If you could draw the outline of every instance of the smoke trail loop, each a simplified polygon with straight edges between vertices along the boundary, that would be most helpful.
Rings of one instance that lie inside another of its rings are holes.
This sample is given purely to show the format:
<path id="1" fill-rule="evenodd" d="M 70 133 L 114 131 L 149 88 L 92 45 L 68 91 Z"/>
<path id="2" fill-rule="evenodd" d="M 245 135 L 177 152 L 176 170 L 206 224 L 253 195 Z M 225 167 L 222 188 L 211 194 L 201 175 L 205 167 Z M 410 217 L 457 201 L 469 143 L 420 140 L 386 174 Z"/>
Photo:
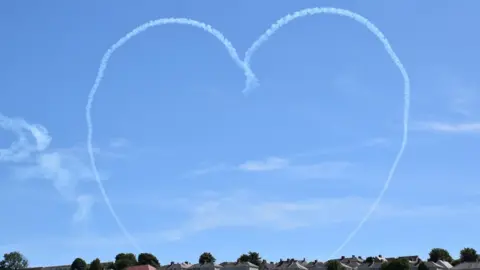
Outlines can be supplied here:
<path id="1" fill-rule="evenodd" d="M 110 58 L 114 52 L 126 43 L 130 39 L 152 27 L 169 24 L 178 24 L 192 26 L 204 30 L 217 38 L 226 48 L 231 57 L 238 66 L 245 71 L 244 72 L 247 79 L 246 84 L 246 89 L 250 89 L 257 85 L 257 79 L 251 70 L 243 64 L 243 62 L 239 57 L 234 47 L 228 39 L 224 37 L 222 33 L 211 26 L 205 23 L 186 18 L 162 18 L 164 19 L 153 20 L 139 26 L 121 38 L 107 50 L 102 58 L 94 83 L 89 93 L 86 108 L 86 119 L 88 132 L 87 141 L 87 147 L 91 166 L 94 176 L 104 200 L 110 212 L 121 230 L 135 248 L 141 253 L 141 249 L 125 227 L 111 204 L 98 172 L 92 145 L 93 127 L 91 116 L 91 108 L 98 88 L 104 76 L 104 73 Z"/>
<path id="2" fill-rule="evenodd" d="M 255 41 L 245 54 L 244 61 L 245 66 L 249 69 L 251 59 L 253 55 L 259 48 L 272 35 L 282 27 L 294 20 L 302 17 L 320 14 L 332 14 L 347 17 L 356 21 L 368 28 L 379 40 L 383 45 L 392 60 L 399 70 L 404 80 L 404 97 L 403 120 L 403 129 L 401 146 L 396 156 L 390 169 L 382 190 L 371 206 L 369 210 L 359 223 L 347 237 L 345 241 L 335 250 L 331 256 L 332 258 L 345 247 L 358 232 L 362 228 L 364 224 L 370 217 L 381 201 L 385 193 L 388 189 L 397 167 L 401 159 L 408 142 L 408 133 L 410 102 L 410 80 L 406 70 L 385 36 L 374 24 L 364 17 L 348 10 L 329 7 L 317 8 L 309 8 L 294 12 L 283 17 L 278 20 Z M 250 83 L 247 76 L 245 89 L 242 92 L 247 95 L 252 88 L 249 88 Z"/>

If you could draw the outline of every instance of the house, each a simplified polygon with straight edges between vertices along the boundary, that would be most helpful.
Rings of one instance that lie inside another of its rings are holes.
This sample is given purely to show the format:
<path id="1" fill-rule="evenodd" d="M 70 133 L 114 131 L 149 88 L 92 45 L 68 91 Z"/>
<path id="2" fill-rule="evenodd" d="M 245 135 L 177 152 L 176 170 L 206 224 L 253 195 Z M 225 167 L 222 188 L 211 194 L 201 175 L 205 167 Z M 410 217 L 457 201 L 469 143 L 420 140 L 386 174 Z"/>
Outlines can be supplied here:
<path id="1" fill-rule="evenodd" d="M 443 268 L 438 264 L 437 263 L 430 261 L 425 262 L 424 263 L 427 267 L 430 270 L 440 270 Z"/>
<path id="2" fill-rule="evenodd" d="M 156 268 L 150 265 L 138 265 L 136 266 L 131 266 L 126 268 L 126 270 L 157 270 Z"/>
<path id="3" fill-rule="evenodd" d="M 418 263 L 422 261 L 418 255 L 415 255 L 411 256 L 401 256 L 396 258 L 399 259 L 405 259 L 410 262 L 414 263 Z"/>
<path id="4" fill-rule="evenodd" d="M 192 266 L 193 265 L 187 262 L 179 263 L 178 263 L 171 262 L 169 265 L 164 268 L 164 270 L 183 270 L 190 269 Z"/>
<path id="5" fill-rule="evenodd" d="M 234 263 L 230 263 L 220 264 L 223 266 L 222 270 L 258 270 L 259 268 L 259 266 L 249 262 L 236 262 Z"/>
<path id="6" fill-rule="evenodd" d="M 441 260 L 438 260 L 436 263 L 442 267 L 442 269 L 449 269 L 453 268 L 453 267 L 449 262 Z"/>
<path id="7" fill-rule="evenodd" d="M 265 260 L 263 260 L 261 264 L 262 269 L 267 270 L 274 270 L 276 266 L 277 265 L 273 262 L 268 262 Z"/>
<path id="8" fill-rule="evenodd" d="M 61 265 L 57 266 L 52 266 L 42 267 L 42 270 L 70 270 L 71 265 Z"/>
<path id="9" fill-rule="evenodd" d="M 196 264 L 192 265 L 189 269 L 192 270 L 219 270 L 223 268 L 223 266 L 219 264 L 211 263 L 207 263 L 203 264 Z"/>
<path id="10" fill-rule="evenodd" d="M 37 267 L 33 267 L 22 269 L 20 270 L 70 270 L 71 266 L 70 264 L 68 265 L 61 265 L 53 266 Z M 103 262 L 101 264 L 104 269 L 107 269 L 108 266 L 114 262 Z"/>
<path id="11" fill-rule="evenodd" d="M 480 262 L 465 262 L 457 265 L 450 269 L 457 270 L 480 270 Z"/>
<path id="12" fill-rule="evenodd" d="M 383 264 L 387 262 L 386 260 L 377 260 L 375 261 L 371 264 L 369 265 L 369 269 L 380 270 Z"/>
<path id="13" fill-rule="evenodd" d="M 324 263 L 320 261 L 316 260 L 313 261 L 306 264 L 307 269 L 312 270 L 326 270 L 326 267 Z"/>
<path id="14" fill-rule="evenodd" d="M 363 258 L 361 256 L 357 256 L 353 255 L 351 257 L 347 257 L 343 256 L 339 259 L 336 260 L 338 261 L 348 268 L 355 269 L 360 266 L 363 262 Z"/>
<path id="15" fill-rule="evenodd" d="M 370 265 L 372 264 L 368 263 L 363 263 L 357 267 L 356 270 L 370 270 Z"/>
<path id="16" fill-rule="evenodd" d="M 274 269 L 279 270 L 289 269 L 294 270 L 308 270 L 308 268 L 303 265 L 302 264 L 302 263 L 296 260 L 292 259 L 288 259 L 285 261 L 281 260 L 276 266 Z"/>

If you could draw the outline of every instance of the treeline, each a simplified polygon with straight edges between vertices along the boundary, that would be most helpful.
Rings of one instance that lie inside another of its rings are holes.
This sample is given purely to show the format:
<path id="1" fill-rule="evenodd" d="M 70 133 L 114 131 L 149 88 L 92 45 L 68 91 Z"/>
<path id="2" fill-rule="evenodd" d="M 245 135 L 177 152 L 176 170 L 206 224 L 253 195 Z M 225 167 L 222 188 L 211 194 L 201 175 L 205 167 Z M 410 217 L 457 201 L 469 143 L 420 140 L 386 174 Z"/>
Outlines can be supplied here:
<path id="1" fill-rule="evenodd" d="M 114 262 L 102 263 L 98 258 L 87 264 L 85 260 L 81 258 L 74 259 L 70 266 L 70 270 L 124 270 L 129 267 L 139 265 L 150 265 L 158 269 L 161 265 L 156 256 L 150 253 L 142 253 L 137 256 L 132 253 L 120 253 L 115 256 Z M 465 248 L 460 251 L 458 259 L 454 259 L 446 249 L 438 248 L 434 248 L 430 251 L 428 261 L 435 262 L 440 260 L 450 262 L 453 266 L 465 262 L 476 262 L 480 260 L 479 256 L 474 248 Z M 30 267 L 28 260 L 24 255 L 17 251 L 4 254 L 4 258 L 0 263 L 0 270 L 17 270 Z M 382 270 L 410 270 L 410 264 L 407 259 L 398 258 L 382 263 Z M 263 260 L 258 252 L 249 252 L 239 256 L 236 262 L 249 262 L 259 266 L 260 270 L 264 268 L 267 260 Z M 216 258 L 209 252 L 204 252 L 199 257 L 198 264 L 212 263 L 216 263 Z M 327 270 L 342 270 L 343 267 L 339 260 L 330 260 L 325 263 Z M 377 257 L 367 257 L 363 262 L 369 264 L 379 261 Z M 428 267 L 422 261 L 418 266 L 418 270 L 428 270 Z M 291 261 L 291 258 L 286 261 Z"/>

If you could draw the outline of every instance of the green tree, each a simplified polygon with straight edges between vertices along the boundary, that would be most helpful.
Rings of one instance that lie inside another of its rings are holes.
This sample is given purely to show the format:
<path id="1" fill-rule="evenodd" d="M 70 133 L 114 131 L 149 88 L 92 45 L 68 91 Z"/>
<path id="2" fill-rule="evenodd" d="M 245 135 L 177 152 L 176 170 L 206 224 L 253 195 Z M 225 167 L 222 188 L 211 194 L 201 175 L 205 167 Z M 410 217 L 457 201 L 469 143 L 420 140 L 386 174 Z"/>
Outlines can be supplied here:
<path id="1" fill-rule="evenodd" d="M 116 270 L 115 265 L 113 262 L 109 262 L 105 267 L 106 270 Z"/>
<path id="2" fill-rule="evenodd" d="M 200 264 L 211 263 L 215 263 L 216 260 L 214 256 L 209 252 L 205 252 L 201 254 L 199 258 L 199 262 Z"/>
<path id="3" fill-rule="evenodd" d="M 345 269 L 339 261 L 335 260 L 330 260 L 326 262 L 326 266 L 327 270 L 343 270 Z"/>
<path id="4" fill-rule="evenodd" d="M 451 266 L 455 266 L 461 263 L 461 260 L 460 259 L 456 259 L 454 260 L 453 260 L 451 264 L 453 265 Z"/>
<path id="5" fill-rule="evenodd" d="M 394 259 L 389 262 L 382 264 L 382 270 L 408 270 L 410 269 L 410 265 L 407 259 Z"/>
<path id="6" fill-rule="evenodd" d="M 99 259 L 97 258 L 91 262 L 89 266 L 88 270 L 103 270 L 103 267 Z"/>
<path id="7" fill-rule="evenodd" d="M 123 270 L 127 268 L 128 267 L 137 265 L 137 261 L 135 255 L 132 253 L 120 253 L 116 255 L 115 260 L 115 269 L 118 270 Z"/>
<path id="8" fill-rule="evenodd" d="M 258 266 L 261 264 L 262 259 L 258 252 L 254 252 L 250 251 L 249 253 L 248 251 L 248 255 L 249 259 L 248 262 L 249 262 Z"/>
<path id="9" fill-rule="evenodd" d="M 246 254 L 242 254 L 237 260 L 237 261 L 242 262 L 249 262 L 258 266 L 259 266 L 260 270 L 263 269 L 264 265 L 262 263 L 262 259 L 259 253 L 250 251 Z"/>
<path id="10" fill-rule="evenodd" d="M 249 254 L 243 254 L 236 260 L 239 262 L 246 263 L 244 262 L 249 262 L 250 258 L 248 255 Z"/>
<path id="11" fill-rule="evenodd" d="M 418 266 L 418 270 L 429 270 L 425 263 L 423 262 L 421 262 Z"/>
<path id="12" fill-rule="evenodd" d="M 72 263 L 70 269 L 73 270 L 87 270 L 87 263 L 81 258 L 76 258 Z"/>
<path id="13" fill-rule="evenodd" d="M 26 268 L 30 265 L 28 261 L 24 255 L 17 251 L 13 251 L 15 252 L 6 253 L 4 254 L 3 259 L 0 263 L 0 269 L 11 270 L 16 270 Z"/>
<path id="14" fill-rule="evenodd" d="M 429 261 L 436 262 L 439 260 L 447 261 L 448 262 L 452 262 L 453 260 L 451 256 L 447 250 L 440 248 L 434 248 L 430 251 L 429 256 Z"/>
<path id="15" fill-rule="evenodd" d="M 364 262 L 365 263 L 369 264 L 369 265 L 373 263 L 374 262 L 374 258 L 370 256 L 366 258 Z"/>
<path id="16" fill-rule="evenodd" d="M 460 251 L 460 258 L 461 262 L 476 262 L 478 257 L 477 251 L 475 249 L 471 248 L 465 248 Z"/>
<path id="17" fill-rule="evenodd" d="M 160 262 L 158 261 L 157 257 L 150 253 L 142 253 L 138 255 L 138 264 L 141 265 L 150 265 L 156 268 L 157 268 L 160 266 Z"/>

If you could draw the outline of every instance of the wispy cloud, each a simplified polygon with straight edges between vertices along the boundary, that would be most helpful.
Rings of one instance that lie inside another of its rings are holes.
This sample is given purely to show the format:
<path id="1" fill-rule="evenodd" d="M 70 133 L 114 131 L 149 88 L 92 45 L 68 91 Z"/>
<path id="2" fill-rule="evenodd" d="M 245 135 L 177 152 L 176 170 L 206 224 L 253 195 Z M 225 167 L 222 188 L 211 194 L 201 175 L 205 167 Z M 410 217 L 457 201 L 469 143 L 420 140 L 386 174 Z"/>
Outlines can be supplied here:
<path id="1" fill-rule="evenodd" d="M 199 176 L 212 173 L 216 173 L 220 172 L 234 169 L 234 168 L 225 164 L 216 164 L 214 165 L 208 166 L 203 168 L 197 169 L 186 175 L 189 176 Z"/>
<path id="2" fill-rule="evenodd" d="M 419 122 L 414 125 L 411 129 L 420 130 L 448 133 L 480 133 L 480 122 L 458 123 L 435 122 Z"/>
<path id="3" fill-rule="evenodd" d="M 64 198 L 71 199 L 75 199 L 75 189 L 79 182 L 83 180 L 93 180 L 93 175 L 86 161 L 86 153 L 77 148 L 72 148 L 70 149 L 56 149 L 48 150 L 36 156 L 33 162 L 18 164 L 13 167 L 13 175 L 15 179 L 22 180 L 27 180 L 44 179 L 50 181 L 57 190 Z"/>
<path id="4" fill-rule="evenodd" d="M 296 163 L 286 158 L 272 156 L 261 160 L 248 160 L 236 165 L 230 165 L 220 164 L 196 170 L 189 174 L 191 176 L 198 176 L 207 174 L 224 172 L 259 173 L 282 173 L 283 175 L 298 179 L 315 179 L 340 178 L 346 176 L 346 171 L 354 165 L 350 162 L 338 161 L 329 161 L 314 163 Z"/>
<path id="5" fill-rule="evenodd" d="M 283 169 L 289 166 L 289 160 L 283 158 L 275 157 L 269 157 L 264 160 L 253 160 L 247 161 L 237 166 L 238 169 L 244 171 L 271 171 L 276 170 Z"/>
<path id="6" fill-rule="evenodd" d="M 52 139 L 45 127 L 35 124 L 31 124 L 20 118 L 10 118 L 0 113 L 0 128 L 13 132 L 17 136 L 17 140 L 12 143 L 9 148 L 4 149 L 0 149 L 0 162 L 18 162 L 28 158 L 34 153 L 43 151 L 49 146 Z"/>
<path id="7" fill-rule="evenodd" d="M 189 212 L 190 216 L 187 221 L 183 221 L 181 226 L 173 230 L 164 231 L 162 235 L 164 240 L 170 236 L 171 241 L 180 239 L 191 234 L 223 227 L 248 227 L 267 228 L 275 230 L 288 230 L 306 227 L 330 226 L 335 224 L 349 222 L 356 222 L 362 218 L 368 210 L 375 198 L 349 197 L 325 198 L 280 201 L 276 200 L 258 199 L 263 197 L 245 191 L 240 191 L 228 194 L 212 196 L 208 200 L 190 201 L 184 209 Z M 425 205 L 421 206 L 415 205 L 405 206 L 394 204 L 382 203 L 375 212 L 371 219 L 414 218 L 443 218 L 450 216 L 471 215 L 472 211 L 479 214 L 480 210 L 477 205 Z"/>
<path id="8" fill-rule="evenodd" d="M 114 138 L 110 140 L 109 145 L 110 148 L 120 148 L 128 146 L 129 144 L 128 140 L 125 138 Z"/>
<path id="9" fill-rule="evenodd" d="M 472 117 L 480 111 L 479 107 L 480 105 L 479 98 L 479 94 L 478 87 L 472 84 L 466 84 L 463 82 L 455 81 L 451 86 L 451 90 L 449 91 L 449 95 L 450 101 L 449 106 L 452 112 L 462 115 L 466 117 Z"/>
<path id="10" fill-rule="evenodd" d="M 46 180 L 68 201 L 76 203 L 78 207 L 77 211 L 74 215 L 74 221 L 80 221 L 86 219 L 90 210 L 93 205 L 93 198 L 90 194 L 77 195 L 77 186 L 82 181 L 90 181 L 94 180 L 88 161 L 86 147 L 78 145 L 70 148 L 51 148 L 52 137 L 49 134 L 46 128 L 40 125 L 31 124 L 20 118 L 9 118 L 0 114 L 0 128 L 14 132 L 17 136 L 16 140 L 7 149 L 0 149 L 0 162 L 8 162 L 12 171 L 11 177 L 15 180 L 22 181 L 27 185 L 29 180 Z M 97 155 L 104 157 L 117 157 L 116 153 L 109 150 L 102 150 L 95 148 L 94 150 Z M 112 142 L 112 146 L 119 147 L 127 142 L 119 139 Z M 101 172 L 102 179 L 107 179 L 107 173 Z"/>
<path id="11" fill-rule="evenodd" d="M 30 181 L 45 180 L 51 183 L 52 185 L 66 201 L 76 203 L 77 209 L 73 217 L 75 222 L 85 221 L 94 202 L 93 197 L 88 194 L 78 195 L 78 189 L 79 185 L 85 182 L 94 181 L 94 176 L 89 165 L 86 148 L 78 146 L 69 148 L 57 148 L 47 149 L 35 155 L 35 157 L 26 161 L 17 163 L 12 166 L 12 178 L 18 181 L 23 181 L 26 185 Z M 100 151 L 98 148 L 93 150 L 100 156 L 110 158 L 116 156 L 107 151 Z M 109 176 L 108 172 L 104 171 L 100 171 L 100 176 L 102 181 L 107 180 Z"/>
<path id="12" fill-rule="evenodd" d="M 295 199 L 277 199 L 267 198 L 250 190 L 241 190 L 228 193 L 215 193 L 201 194 L 179 200 L 177 204 L 172 206 L 178 212 L 183 212 L 187 214 L 186 219 L 179 220 L 177 224 L 172 224 L 173 228 L 151 231 L 145 231 L 134 233 L 135 238 L 145 244 L 157 244 L 161 242 L 177 241 L 202 232 L 223 228 L 253 228 L 286 231 L 305 228 L 322 228 L 334 226 L 340 224 L 355 224 L 365 215 L 375 198 L 366 198 L 357 196 Z M 408 205 L 383 202 L 376 210 L 369 221 L 399 219 L 403 221 L 411 219 L 417 222 L 423 219 L 433 219 L 458 218 L 464 216 L 470 217 L 480 214 L 480 208 L 474 204 L 417 205 L 413 204 Z M 62 238 L 49 238 L 48 244 L 73 248 L 112 248 L 127 247 L 131 244 L 122 234 L 107 235 L 96 235 Z M 28 246 L 37 245 L 45 247 L 45 239 L 29 239 Z"/>
<path id="13" fill-rule="evenodd" d="M 81 222 L 86 220 L 89 216 L 92 208 L 94 204 L 94 200 L 93 196 L 89 195 L 81 195 L 76 198 L 77 203 L 77 210 L 74 215 L 73 217 L 73 221 L 76 222 Z"/>

